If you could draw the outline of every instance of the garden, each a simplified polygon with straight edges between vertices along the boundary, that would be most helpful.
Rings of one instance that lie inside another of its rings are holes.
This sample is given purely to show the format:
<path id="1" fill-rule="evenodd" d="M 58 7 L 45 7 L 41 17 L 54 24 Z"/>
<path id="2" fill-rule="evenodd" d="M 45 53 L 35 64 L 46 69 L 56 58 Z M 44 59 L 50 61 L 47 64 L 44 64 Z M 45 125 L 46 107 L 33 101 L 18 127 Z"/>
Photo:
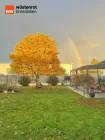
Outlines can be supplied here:
<path id="1" fill-rule="evenodd" d="M 64 80 L 58 87 L 59 80 L 57 76 L 65 76 L 65 69 L 61 68 L 60 61 L 57 55 L 59 54 L 58 50 L 57 50 L 55 41 L 50 38 L 50 37 L 40 33 L 36 34 L 30 34 L 26 36 L 21 40 L 14 46 L 14 51 L 9 54 L 11 61 L 10 67 L 13 72 L 21 77 L 18 82 L 22 86 L 13 85 L 13 81 L 8 82 L 8 74 L 6 79 L 6 83 L 2 83 L 3 81 L 2 79 L 0 80 L 2 84 L 0 86 L 0 140 L 105 140 L 105 99 L 94 99 L 96 98 L 87 99 L 79 95 L 74 91 L 70 90 L 66 85 L 65 87 Z M 76 87 L 80 86 L 80 82 L 88 90 L 90 83 L 86 77 L 81 77 L 78 81 L 78 75 L 73 79 L 75 79 L 75 83 Z M 39 75 L 45 75 L 49 76 L 47 83 L 48 83 L 48 87 L 39 82 Z M 30 75 L 36 78 L 34 80 L 36 87 L 29 86 L 30 80 L 28 77 Z M 70 77 L 63 78 L 67 81 L 70 80 Z M 84 80 L 87 81 L 84 85 Z M 92 86 L 95 83 L 91 83 Z M 80 79 L 82 78 L 82 82 Z"/>
<path id="2" fill-rule="evenodd" d="M 9 94 L 0 93 L 0 140 L 24 140 L 22 139 L 31 140 L 85 140 L 104 140 L 105 138 L 105 100 L 103 99 L 87 99 L 83 97 L 72 91 L 65 86 L 42 86 L 44 87 L 38 89 L 34 87 L 30 87 L 28 86 L 26 87 L 20 87 L 20 91 L 15 93 L 7 93 Z"/>

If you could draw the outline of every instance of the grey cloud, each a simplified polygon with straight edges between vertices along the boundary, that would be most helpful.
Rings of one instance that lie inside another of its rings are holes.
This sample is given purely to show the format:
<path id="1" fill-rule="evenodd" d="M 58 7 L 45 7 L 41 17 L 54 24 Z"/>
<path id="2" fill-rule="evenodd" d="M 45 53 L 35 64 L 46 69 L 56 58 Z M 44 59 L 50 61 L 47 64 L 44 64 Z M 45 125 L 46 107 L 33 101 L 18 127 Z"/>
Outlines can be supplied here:
<path id="1" fill-rule="evenodd" d="M 80 38 L 74 40 L 75 44 L 80 48 L 95 48 L 100 46 L 100 47 L 104 45 L 103 43 L 102 45 L 102 42 L 91 39 L 87 37 L 88 38 L 84 37 L 80 37 Z"/>

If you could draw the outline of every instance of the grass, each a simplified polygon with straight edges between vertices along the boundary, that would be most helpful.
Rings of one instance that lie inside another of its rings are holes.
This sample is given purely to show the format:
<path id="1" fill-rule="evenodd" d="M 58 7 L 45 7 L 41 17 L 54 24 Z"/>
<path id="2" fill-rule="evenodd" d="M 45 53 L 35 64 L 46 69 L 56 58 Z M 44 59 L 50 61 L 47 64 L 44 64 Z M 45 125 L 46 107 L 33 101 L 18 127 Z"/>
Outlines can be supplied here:
<path id="1" fill-rule="evenodd" d="M 41 89 L 37 89 L 31 88 L 24 89 L 19 93 L 0 94 L 0 140 L 105 140 L 105 99 L 86 99 L 75 93 L 71 91 L 67 88 L 65 87 L 60 86 L 56 87 L 45 87 Z"/>

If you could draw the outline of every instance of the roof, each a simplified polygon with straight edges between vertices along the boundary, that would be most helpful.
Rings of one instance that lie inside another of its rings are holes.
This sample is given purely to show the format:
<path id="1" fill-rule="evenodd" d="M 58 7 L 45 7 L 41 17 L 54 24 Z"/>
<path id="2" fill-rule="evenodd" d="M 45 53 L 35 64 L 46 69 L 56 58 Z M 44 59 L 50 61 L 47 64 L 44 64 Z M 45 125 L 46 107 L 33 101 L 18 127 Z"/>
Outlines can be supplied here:
<path id="1" fill-rule="evenodd" d="M 102 61 L 98 63 L 102 63 L 105 64 L 105 60 Z"/>
<path id="2" fill-rule="evenodd" d="M 71 70 L 74 71 L 79 70 L 83 70 L 96 69 L 105 69 L 105 60 L 102 61 L 96 64 L 92 65 L 88 65 L 82 66 L 78 68 Z"/>

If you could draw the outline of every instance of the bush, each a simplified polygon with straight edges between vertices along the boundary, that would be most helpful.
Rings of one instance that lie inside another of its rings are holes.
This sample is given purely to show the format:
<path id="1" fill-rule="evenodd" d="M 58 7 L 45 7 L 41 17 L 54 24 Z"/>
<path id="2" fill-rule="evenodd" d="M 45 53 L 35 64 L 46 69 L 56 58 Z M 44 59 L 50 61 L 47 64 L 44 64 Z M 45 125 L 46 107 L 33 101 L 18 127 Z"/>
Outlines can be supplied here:
<path id="1" fill-rule="evenodd" d="M 64 75 L 64 81 L 70 81 L 70 76 L 66 75 L 65 77 Z"/>
<path id="2" fill-rule="evenodd" d="M 57 85 L 57 84 L 59 81 L 58 77 L 54 75 L 53 75 L 49 76 L 49 77 L 47 81 L 47 83 L 48 83 L 54 86 Z"/>
<path id="3" fill-rule="evenodd" d="M 14 90 L 12 86 L 8 86 L 8 92 L 12 92 Z"/>
<path id="4" fill-rule="evenodd" d="M 16 86 L 8 86 L 8 92 L 10 92 L 14 91 L 15 92 L 19 92 L 20 90 L 20 88 Z"/>
<path id="5" fill-rule="evenodd" d="M 8 90 L 8 84 L 4 83 L 2 86 L 3 90 Z"/>
<path id="6" fill-rule="evenodd" d="M 4 92 L 3 91 L 2 85 L 0 85 L 0 93 Z"/>
<path id="7" fill-rule="evenodd" d="M 18 87 L 17 86 L 13 87 L 14 92 L 20 92 L 22 90 Z"/>
<path id="8" fill-rule="evenodd" d="M 29 84 L 30 82 L 31 84 L 31 81 L 29 77 L 26 77 L 22 76 L 18 82 L 23 86 L 28 86 Z"/>
<path id="9" fill-rule="evenodd" d="M 76 86 L 77 85 L 78 86 L 86 84 L 89 85 L 92 79 L 93 81 L 94 79 L 91 75 L 87 74 L 83 74 L 85 75 L 74 75 L 73 80 Z"/>

